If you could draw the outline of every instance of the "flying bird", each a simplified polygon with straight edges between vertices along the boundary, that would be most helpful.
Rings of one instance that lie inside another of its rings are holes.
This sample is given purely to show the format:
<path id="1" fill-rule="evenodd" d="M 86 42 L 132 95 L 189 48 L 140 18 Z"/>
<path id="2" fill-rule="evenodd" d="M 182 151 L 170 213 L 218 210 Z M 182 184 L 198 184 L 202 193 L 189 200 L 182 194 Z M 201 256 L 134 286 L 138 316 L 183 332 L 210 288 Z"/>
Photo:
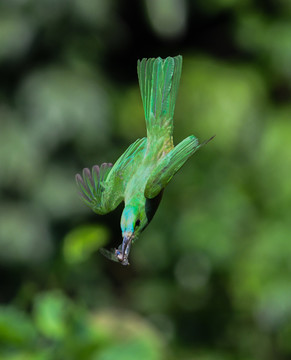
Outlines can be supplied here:
<path id="1" fill-rule="evenodd" d="M 164 189 L 176 173 L 190 157 L 202 146 L 212 139 L 213 137 L 201 144 L 194 135 L 190 135 L 175 147 L 173 143 L 173 120 L 175 104 L 182 70 L 182 56 L 162 58 L 153 58 L 138 60 L 137 69 L 141 95 L 145 116 L 147 137 L 135 140 L 114 164 L 108 163 L 93 166 L 92 171 L 87 168 L 83 169 L 82 175 L 76 174 L 76 180 L 82 201 L 100 216 L 112 211 L 123 201 L 125 205 L 121 217 L 121 228 L 123 240 L 120 246 L 112 251 L 102 249 L 102 253 L 111 260 L 119 262 L 123 265 L 129 265 L 128 259 L 132 243 L 136 240 L 149 224 L 156 212 L 162 198 Z"/>

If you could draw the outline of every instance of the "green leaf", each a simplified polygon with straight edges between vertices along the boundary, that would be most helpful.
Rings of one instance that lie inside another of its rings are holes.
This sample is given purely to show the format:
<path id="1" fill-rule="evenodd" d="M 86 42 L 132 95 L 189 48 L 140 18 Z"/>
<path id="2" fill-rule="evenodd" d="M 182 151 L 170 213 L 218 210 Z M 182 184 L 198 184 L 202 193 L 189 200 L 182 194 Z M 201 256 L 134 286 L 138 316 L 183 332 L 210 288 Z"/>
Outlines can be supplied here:
<path id="1" fill-rule="evenodd" d="M 99 225 L 89 225 L 83 226 L 74 229 L 65 236 L 63 250 L 65 258 L 68 263 L 80 263 L 85 261 L 89 258 L 92 253 L 102 247 L 107 243 L 109 236 L 108 230 L 104 227 Z"/>
<path id="2" fill-rule="evenodd" d="M 36 352 L 25 351 L 13 352 L 9 351 L 5 352 L 0 352 L 0 359 L 3 360 L 50 360 L 54 359 L 53 355 L 50 355 L 48 352 L 41 350 Z"/>
<path id="3" fill-rule="evenodd" d="M 124 342 L 124 343 L 113 345 L 97 354 L 97 357 L 92 358 L 95 360 L 110 360 L 114 359 L 123 360 L 137 360 L 135 359 L 144 360 L 157 360 L 161 358 L 159 351 L 149 342 L 144 339 L 135 339 L 133 340 Z"/>
<path id="4" fill-rule="evenodd" d="M 57 340 L 62 339 L 67 335 L 68 331 L 68 321 L 67 323 L 68 314 L 71 308 L 71 304 L 68 299 L 64 297 L 61 293 L 56 292 L 54 293 L 49 293 L 43 294 L 37 297 L 34 308 L 34 317 L 36 325 L 42 334 L 47 337 Z"/>
<path id="5" fill-rule="evenodd" d="M 99 313 L 95 314 L 92 319 L 92 323 L 95 324 L 95 330 L 97 334 L 102 331 L 105 339 L 106 336 L 109 340 L 106 347 L 106 341 L 103 342 L 103 346 L 97 350 L 92 358 L 94 360 L 109 360 L 113 359 L 124 360 L 158 360 L 163 358 L 164 350 L 165 350 L 162 336 L 152 325 L 143 318 L 132 312 L 125 312 L 108 309 L 103 308 Z"/>
<path id="6" fill-rule="evenodd" d="M 30 345 L 34 343 L 36 337 L 36 333 L 32 323 L 25 313 L 11 307 L 6 307 L 2 306 L 4 307 L 0 307 L 0 348 L 2 344 L 5 346 L 26 346 Z"/>

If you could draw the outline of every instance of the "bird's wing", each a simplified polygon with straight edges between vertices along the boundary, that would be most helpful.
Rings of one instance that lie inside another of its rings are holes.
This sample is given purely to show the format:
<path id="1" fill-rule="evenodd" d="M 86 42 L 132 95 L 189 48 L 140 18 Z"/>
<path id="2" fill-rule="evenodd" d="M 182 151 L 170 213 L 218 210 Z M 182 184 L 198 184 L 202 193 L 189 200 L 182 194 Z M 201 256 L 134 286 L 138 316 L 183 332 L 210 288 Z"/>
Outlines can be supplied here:
<path id="1" fill-rule="evenodd" d="M 128 148 L 121 156 L 114 165 L 107 163 L 103 163 L 100 167 L 97 165 L 93 166 L 92 172 L 87 168 L 84 169 L 82 175 L 78 174 L 76 176 L 77 185 L 80 191 L 80 195 L 83 202 L 91 208 L 95 213 L 102 215 L 112 211 L 122 202 L 127 181 L 135 165 L 138 161 L 146 147 L 146 138 L 136 140 L 133 144 L 131 144 Z"/>
<path id="2" fill-rule="evenodd" d="M 205 142 L 199 145 L 198 139 L 192 135 L 185 139 L 180 143 L 173 149 L 163 158 L 162 158 L 153 172 L 150 176 L 147 182 L 145 189 L 145 197 L 151 199 L 157 196 L 163 188 L 167 187 L 166 186 L 172 178 L 188 159 L 192 155 L 202 146 L 212 139 L 212 138 Z"/>

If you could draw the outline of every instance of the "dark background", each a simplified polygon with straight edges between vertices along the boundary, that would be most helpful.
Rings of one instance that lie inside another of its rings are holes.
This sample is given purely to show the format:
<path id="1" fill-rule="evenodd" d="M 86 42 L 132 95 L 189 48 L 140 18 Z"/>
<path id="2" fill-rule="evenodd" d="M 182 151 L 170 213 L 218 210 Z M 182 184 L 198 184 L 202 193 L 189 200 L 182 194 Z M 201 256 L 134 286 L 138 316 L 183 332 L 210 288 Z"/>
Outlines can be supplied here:
<path id="1" fill-rule="evenodd" d="M 291 4 L 289 0 L 252 1 L 232 0 L 146 0 L 142 1 L 88 0 L 1 0 L 0 5 L 0 192 L 0 360 L 115 359 L 250 360 L 289 359 L 291 355 L 291 224 L 290 147 L 291 124 Z M 123 267 L 104 258 L 97 249 L 117 246 L 121 241 L 119 223 L 122 207 L 103 217 L 95 215 L 80 202 L 73 176 L 83 168 L 106 162 L 114 162 L 135 139 L 145 135 L 145 125 L 136 72 L 137 58 L 183 55 L 183 70 L 175 114 L 175 144 L 193 133 L 202 141 L 216 134 L 216 138 L 191 158 L 166 189 L 162 203 L 150 226 L 132 248 L 129 267 Z"/>

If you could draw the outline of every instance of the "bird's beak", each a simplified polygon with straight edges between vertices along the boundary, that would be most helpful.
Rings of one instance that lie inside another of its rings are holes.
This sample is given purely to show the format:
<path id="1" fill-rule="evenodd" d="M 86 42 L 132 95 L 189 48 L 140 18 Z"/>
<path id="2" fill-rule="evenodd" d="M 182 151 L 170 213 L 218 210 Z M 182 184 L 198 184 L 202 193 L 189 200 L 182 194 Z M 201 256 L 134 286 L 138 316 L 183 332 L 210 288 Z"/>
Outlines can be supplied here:
<path id="1" fill-rule="evenodd" d="M 127 265 L 128 263 L 127 259 L 129 254 L 132 240 L 133 240 L 134 234 L 133 232 L 127 232 L 123 234 L 123 240 L 121 248 L 121 252 L 118 255 L 118 259 L 121 263 L 126 262 Z"/>

